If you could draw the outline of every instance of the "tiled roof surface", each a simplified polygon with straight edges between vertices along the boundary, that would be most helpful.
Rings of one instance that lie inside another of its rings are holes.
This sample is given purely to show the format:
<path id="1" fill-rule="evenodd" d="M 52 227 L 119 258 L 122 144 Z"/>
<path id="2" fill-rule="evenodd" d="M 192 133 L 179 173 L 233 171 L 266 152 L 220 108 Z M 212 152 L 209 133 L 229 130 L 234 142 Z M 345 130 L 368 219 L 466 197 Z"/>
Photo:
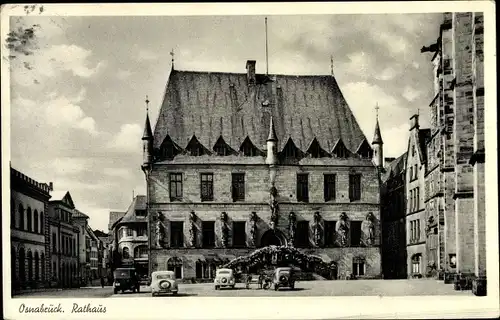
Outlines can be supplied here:
<path id="1" fill-rule="evenodd" d="M 393 176 L 398 174 L 404 171 L 405 169 L 406 160 L 407 156 L 407 151 L 390 163 L 385 172 L 382 178 L 382 181 L 387 181 L 391 175 L 391 171 Z"/>
<path id="2" fill-rule="evenodd" d="M 121 221 L 123 223 L 128 222 L 126 223 L 135 222 L 146 222 L 147 220 L 145 216 L 143 217 L 137 217 L 136 214 L 136 210 L 146 210 L 146 196 L 142 195 L 137 195 L 139 196 L 136 196 L 131 204 L 128 209 L 126 213 L 123 217 Z"/>
<path id="3" fill-rule="evenodd" d="M 254 90 L 249 90 L 246 74 L 181 71 L 172 70 L 169 78 L 160 112 L 154 130 L 154 148 L 159 148 L 167 134 L 181 147 L 185 147 L 194 135 L 210 151 L 221 135 L 229 146 L 237 151 L 247 135 L 257 148 L 264 150 L 269 133 L 270 113 L 273 118 L 278 140 L 278 147 L 280 151 L 290 136 L 298 147 L 304 152 L 315 136 L 321 147 L 329 152 L 340 137 L 348 149 L 354 153 L 365 137 L 344 98 L 334 77 L 330 76 L 300 76 L 282 75 L 270 76 L 273 82 L 262 80 L 265 76 L 257 74 L 257 83 Z"/>
<path id="4" fill-rule="evenodd" d="M 76 209 L 74 209 L 73 212 L 73 218 L 89 218 L 89 216 L 80 211 Z"/>
<path id="5" fill-rule="evenodd" d="M 108 230 L 110 230 L 115 222 L 124 216 L 126 212 L 111 211 L 108 225 Z"/>

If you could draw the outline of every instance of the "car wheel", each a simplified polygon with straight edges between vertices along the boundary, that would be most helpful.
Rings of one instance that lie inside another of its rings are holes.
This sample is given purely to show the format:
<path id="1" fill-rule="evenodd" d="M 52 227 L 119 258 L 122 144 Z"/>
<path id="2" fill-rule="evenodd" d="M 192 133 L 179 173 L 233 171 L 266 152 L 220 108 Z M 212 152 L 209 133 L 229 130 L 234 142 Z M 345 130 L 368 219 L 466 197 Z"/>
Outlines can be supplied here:
<path id="1" fill-rule="evenodd" d="M 116 294 L 118 293 L 118 290 L 116 289 L 113 290 L 115 295 Z"/>
<path id="2" fill-rule="evenodd" d="M 219 290 L 219 286 L 215 286 L 215 290 Z"/>
<path id="3" fill-rule="evenodd" d="M 154 293 L 152 293 L 151 296 L 154 297 L 157 295 Z"/>
<path id="4" fill-rule="evenodd" d="M 275 292 L 276 291 L 278 291 L 278 286 L 276 284 L 274 287 Z"/>

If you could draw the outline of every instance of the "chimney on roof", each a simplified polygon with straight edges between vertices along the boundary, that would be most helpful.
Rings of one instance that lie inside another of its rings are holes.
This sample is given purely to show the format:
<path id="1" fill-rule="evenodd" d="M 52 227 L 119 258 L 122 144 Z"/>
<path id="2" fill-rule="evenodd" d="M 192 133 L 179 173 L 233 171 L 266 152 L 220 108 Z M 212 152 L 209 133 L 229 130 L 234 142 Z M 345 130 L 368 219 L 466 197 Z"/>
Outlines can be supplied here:
<path id="1" fill-rule="evenodd" d="M 53 191 L 53 182 L 49 182 L 49 190 L 52 191 Z"/>
<path id="2" fill-rule="evenodd" d="M 247 60 L 246 66 L 247 74 L 247 84 L 250 85 L 255 85 L 256 81 L 256 70 L 255 72 L 256 61 L 254 60 Z"/>

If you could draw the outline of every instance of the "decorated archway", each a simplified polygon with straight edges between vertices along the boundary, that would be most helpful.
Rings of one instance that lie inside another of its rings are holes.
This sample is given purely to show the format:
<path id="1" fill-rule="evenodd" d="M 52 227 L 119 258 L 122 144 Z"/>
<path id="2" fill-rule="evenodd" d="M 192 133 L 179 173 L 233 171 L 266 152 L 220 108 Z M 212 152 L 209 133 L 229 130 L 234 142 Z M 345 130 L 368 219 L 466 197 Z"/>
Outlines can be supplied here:
<path id="1" fill-rule="evenodd" d="M 286 246 L 287 242 L 286 243 L 286 238 L 282 232 L 280 230 L 276 229 L 269 229 L 261 236 L 260 243 L 259 247 L 276 246 Z"/>
<path id="2" fill-rule="evenodd" d="M 256 250 L 250 254 L 246 256 L 237 257 L 222 267 L 227 268 L 246 270 L 253 270 L 266 269 L 272 267 L 282 267 L 287 266 L 299 268 L 302 272 L 313 272 L 327 279 L 335 279 L 337 276 L 337 267 L 335 262 L 328 263 L 324 261 L 319 257 L 302 253 L 296 248 L 284 246 L 267 246 Z"/>

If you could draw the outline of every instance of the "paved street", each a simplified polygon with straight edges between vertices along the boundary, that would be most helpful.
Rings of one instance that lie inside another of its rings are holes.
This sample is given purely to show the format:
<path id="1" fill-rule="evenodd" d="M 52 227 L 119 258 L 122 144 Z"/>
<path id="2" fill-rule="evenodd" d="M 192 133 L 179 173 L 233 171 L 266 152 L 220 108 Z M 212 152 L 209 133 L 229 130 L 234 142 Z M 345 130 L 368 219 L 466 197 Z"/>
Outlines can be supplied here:
<path id="1" fill-rule="evenodd" d="M 203 284 L 179 284 L 179 297 L 186 296 L 202 296 L 206 297 L 225 296 L 240 296 L 244 297 L 261 296 L 374 296 L 378 295 L 389 296 L 416 295 L 454 295 L 469 296 L 473 295 L 471 291 L 455 291 L 452 285 L 442 283 L 435 280 L 364 280 L 344 281 L 340 280 L 334 281 L 308 281 L 296 283 L 296 289 L 292 291 L 285 289 L 279 291 L 258 289 L 254 284 L 250 290 L 245 289 L 243 284 L 238 284 L 234 290 L 214 290 L 213 285 L 209 283 Z M 118 298 L 127 297 L 151 297 L 149 287 L 143 286 L 140 293 L 127 292 L 123 294 L 113 294 L 112 287 L 98 287 L 46 292 L 27 293 L 15 297 L 29 297 L 40 298 L 63 297 L 94 298 L 114 297 Z"/>

